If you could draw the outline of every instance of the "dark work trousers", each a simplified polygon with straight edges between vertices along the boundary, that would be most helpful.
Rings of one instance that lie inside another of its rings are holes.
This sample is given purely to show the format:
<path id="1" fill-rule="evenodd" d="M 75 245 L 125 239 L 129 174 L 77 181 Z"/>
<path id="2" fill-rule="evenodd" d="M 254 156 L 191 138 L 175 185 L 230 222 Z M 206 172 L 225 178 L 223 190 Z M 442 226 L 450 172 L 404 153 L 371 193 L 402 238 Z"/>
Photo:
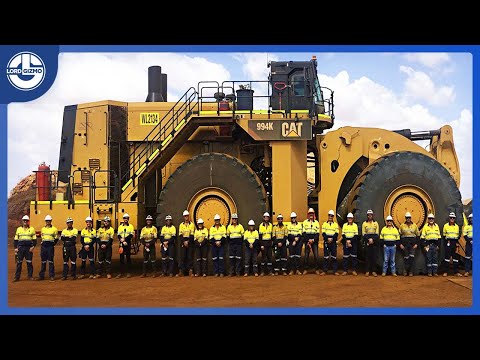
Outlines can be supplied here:
<path id="1" fill-rule="evenodd" d="M 400 249 L 403 255 L 404 263 L 404 271 L 407 273 L 413 273 L 414 269 L 414 267 L 415 249 L 413 247 L 416 243 L 416 237 L 401 237 L 400 241 L 404 248 L 403 250 Z"/>
<path id="2" fill-rule="evenodd" d="M 101 248 L 101 244 L 99 244 L 98 249 L 98 263 L 99 269 L 98 273 L 99 275 L 103 275 L 103 263 L 105 263 L 106 272 L 107 274 L 111 274 L 111 269 L 112 249 L 112 245 L 106 245 L 106 248 L 104 249 Z"/>
<path id="3" fill-rule="evenodd" d="M 351 241 L 351 247 L 347 247 L 346 245 L 346 241 L 345 239 L 345 244 L 343 246 L 343 259 L 342 266 L 343 264 L 343 269 L 345 272 L 348 271 L 349 266 L 349 262 L 351 262 L 352 266 L 352 271 L 356 271 L 358 261 L 357 256 L 358 246 L 358 242 L 357 240 L 352 238 Z"/>
<path id="4" fill-rule="evenodd" d="M 70 259 L 71 271 L 71 275 L 72 277 L 76 277 L 76 263 L 77 253 L 75 244 L 73 244 L 69 245 L 68 243 L 63 246 L 63 277 L 67 277 L 68 275 L 69 267 L 68 262 Z"/>
<path id="5" fill-rule="evenodd" d="M 333 241 L 330 244 L 326 241 L 324 241 L 324 256 L 323 271 L 326 272 L 328 271 L 329 263 L 330 261 L 332 264 L 332 270 L 336 273 L 338 268 L 337 255 L 337 244 L 335 240 L 331 240 Z"/>
<path id="6" fill-rule="evenodd" d="M 258 251 L 257 247 L 255 246 L 251 249 L 248 244 L 245 247 L 245 274 L 248 274 L 249 272 L 250 265 L 252 265 L 254 275 L 258 273 L 258 267 L 257 263 Z"/>
<path id="7" fill-rule="evenodd" d="M 275 257 L 275 265 L 274 270 L 277 274 L 280 271 L 287 272 L 287 248 L 285 242 L 283 242 L 281 247 L 278 247 L 278 245 L 274 246 L 275 250 L 274 249 Z M 275 242 L 276 244 L 279 242 Z"/>
<path id="8" fill-rule="evenodd" d="M 219 246 L 219 247 L 215 245 L 215 240 L 212 245 L 212 257 L 214 269 L 214 274 L 223 274 L 225 273 L 224 252 L 224 245 Z"/>
<path id="9" fill-rule="evenodd" d="M 40 255 L 41 257 L 41 269 L 39 273 L 39 278 L 44 280 L 47 264 L 48 261 L 49 273 L 49 277 L 52 278 L 55 276 L 54 261 L 54 241 L 44 241 L 41 245 Z"/>
<path id="10" fill-rule="evenodd" d="M 168 243 L 168 247 L 166 249 L 163 244 L 163 243 L 160 245 L 162 258 L 162 271 L 163 275 L 173 275 L 174 263 L 175 245 L 173 241 L 169 241 Z"/>
<path id="11" fill-rule="evenodd" d="M 315 271 L 319 269 L 318 249 L 318 245 L 319 245 L 318 241 L 314 241 L 309 247 L 308 238 L 309 240 L 308 235 L 305 236 L 307 236 L 304 241 L 305 245 L 304 270 L 305 269 L 306 271 L 309 267 L 308 265 L 309 255 L 311 251 L 313 254 Z"/>
<path id="12" fill-rule="evenodd" d="M 195 271 L 196 275 L 200 275 L 207 274 L 208 248 L 207 243 L 208 242 L 204 241 L 201 243 L 196 243 L 195 246 Z"/>
<path id="13" fill-rule="evenodd" d="M 456 239 L 452 240 L 445 239 L 444 244 L 445 255 L 444 258 L 444 270 L 447 274 L 450 266 L 450 258 L 451 256 L 453 260 L 453 264 L 454 274 L 458 274 L 459 260 L 459 255 L 457 252 L 457 241 Z"/>
<path id="14" fill-rule="evenodd" d="M 194 249 L 194 243 L 188 238 L 187 237 L 189 244 L 187 248 L 183 244 L 184 238 L 181 238 L 180 259 L 179 265 L 180 270 L 185 274 L 183 275 L 188 275 L 189 270 L 193 269 L 192 268 L 192 260 Z"/>
<path id="15" fill-rule="evenodd" d="M 471 240 L 466 239 L 465 256 L 465 272 L 469 272 L 470 273 L 472 269 L 472 250 L 473 244 L 470 242 Z"/>
<path id="16" fill-rule="evenodd" d="M 22 268 L 23 260 L 24 259 L 26 260 L 27 266 L 28 277 L 31 278 L 33 277 L 33 264 L 32 266 L 33 253 L 29 251 L 31 245 L 22 245 L 20 241 L 19 243 L 17 257 L 17 263 L 15 276 L 16 280 L 20 278 Z"/>
<path id="17" fill-rule="evenodd" d="M 152 263 L 151 264 L 152 271 L 155 275 L 156 271 L 156 250 L 155 243 L 156 242 L 152 241 L 146 244 L 149 244 L 149 246 L 144 246 L 143 253 L 143 261 L 142 270 L 143 274 L 146 274 L 147 270 L 148 262 Z M 149 251 L 146 250 L 149 249 Z"/>
<path id="18" fill-rule="evenodd" d="M 90 265 L 90 273 L 91 275 L 95 275 L 96 271 L 95 267 L 94 250 L 94 245 L 93 243 L 89 244 L 89 249 L 87 252 L 83 246 L 79 253 L 79 257 L 80 257 L 82 262 L 81 265 L 81 274 L 85 276 L 86 270 L 86 266 L 87 258 L 88 258 Z"/>
<path id="19" fill-rule="evenodd" d="M 261 273 L 266 273 L 264 274 L 270 273 L 273 271 L 273 267 L 272 246 L 272 240 L 261 240 L 260 242 L 260 246 L 264 246 L 264 251 L 263 249 L 262 251 L 260 247 L 261 259 Z"/>
<path id="20" fill-rule="evenodd" d="M 235 240 L 230 240 L 229 245 L 229 271 L 230 275 L 231 275 L 235 274 L 239 276 L 241 271 L 241 267 L 242 245 L 242 240 L 240 239 L 233 239 Z"/>
<path id="21" fill-rule="evenodd" d="M 121 274 L 125 273 L 125 269 L 128 274 L 130 272 L 131 260 L 131 237 L 130 239 L 126 238 L 125 240 L 128 244 L 124 246 L 122 245 L 123 249 L 123 253 L 121 254 L 120 255 L 120 272 Z M 125 263 L 125 259 L 126 257 L 126 261 Z"/>
<path id="22" fill-rule="evenodd" d="M 294 240 L 294 236 L 290 236 L 289 239 L 289 247 L 290 269 L 291 271 L 295 271 L 299 270 L 300 266 L 300 262 L 302 247 L 302 240 L 299 236 L 298 242 L 297 240 L 294 246 L 293 244 Z"/>
<path id="23" fill-rule="evenodd" d="M 376 266 L 378 248 L 379 236 L 376 234 L 364 234 L 363 237 L 366 248 L 366 272 L 376 272 L 377 264 Z M 369 237 L 373 239 L 373 244 L 369 244 L 368 241 Z"/>
<path id="24" fill-rule="evenodd" d="M 432 274 L 436 274 L 438 270 L 438 247 L 436 243 L 431 243 L 429 246 L 427 242 L 427 244 L 429 247 L 427 253 L 426 251 L 427 269 L 427 273 Z"/>

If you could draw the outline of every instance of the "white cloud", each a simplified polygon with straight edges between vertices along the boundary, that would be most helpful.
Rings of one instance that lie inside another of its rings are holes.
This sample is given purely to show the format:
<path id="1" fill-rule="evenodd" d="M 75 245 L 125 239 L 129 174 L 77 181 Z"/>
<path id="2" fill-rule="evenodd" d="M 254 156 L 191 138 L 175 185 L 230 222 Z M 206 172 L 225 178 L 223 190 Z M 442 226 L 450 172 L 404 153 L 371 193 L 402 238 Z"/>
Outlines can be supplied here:
<path id="1" fill-rule="evenodd" d="M 403 56 L 407 61 L 419 63 L 429 68 L 434 69 L 446 64 L 450 63 L 451 59 L 447 53 L 408 53 Z"/>
<path id="2" fill-rule="evenodd" d="M 453 86 L 436 86 L 430 77 L 430 76 L 425 73 L 420 71 L 416 71 L 410 67 L 404 66 L 400 66 L 400 71 L 408 76 L 404 84 L 404 95 L 407 99 L 420 100 L 425 100 L 429 105 L 444 106 L 454 103 L 456 95 Z"/>

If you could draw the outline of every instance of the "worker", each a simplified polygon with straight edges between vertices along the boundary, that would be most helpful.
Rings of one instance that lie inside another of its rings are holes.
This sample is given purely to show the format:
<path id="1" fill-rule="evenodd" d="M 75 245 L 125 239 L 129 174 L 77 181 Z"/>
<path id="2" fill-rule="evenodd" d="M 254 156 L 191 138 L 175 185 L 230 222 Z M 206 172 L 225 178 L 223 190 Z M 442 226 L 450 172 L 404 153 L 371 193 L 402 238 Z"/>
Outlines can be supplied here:
<path id="1" fill-rule="evenodd" d="M 41 268 L 38 280 L 44 280 L 45 278 L 46 267 L 48 261 L 49 269 L 49 273 L 50 281 L 55 281 L 54 256 L 54 247 L 58 241 L 58 231 L 56 227 L 52 225 L 52 218 L 50 215 L 46 215 L 44 221 L 45 219 L 45 226 L 41 230 L 41 248 L 40 252 L 41 260 Z"/>
<path id="2" fill-rule="evenodd" d="M 289 246 L 290 270 L 289 275 L 293 275 L 295 274 L 302 275 L 302 272 L 300 270 L 300 261 L 302 249 L 302 240 L 303 228 L 302 224 L 297 222 L 297 214 L 293 211 L 290 216 L 291 220 L 290 224 L 288 227 L 288 238 Z"/>
<path id="3" fill-rule="evenodd" d="M 97 232 L 97 240 L 99 245 L 98 250 L 98 263 L 99 269 L 96 277 L 101 278 L 103 274 L 103 264 L 105 261 L 106 275 L 107 279 L 112 279 L 111 270 L 112 248 L 114 234 L 114 230 L 111 224 L 111 220 L 109 216 L 105 216 L 103 220 L 103 224 Z"/>
<path id="4" fill-rule="evenodd" d="M 357 269 L 358 236 L 359 236 L 357 224 L 353 222 L 354 217 L 352 213 L 347 213 L 347 223 L 343 224 L 342 229 L 343 258 L 343 271 L 342 275 L 344 276 L 348 274 L 349 261 L 351 258 L 352 268 L 352 275 L 357 276 L 356 267 Z"/>
<path id="5" fill-rule="evenodd" d="M 259 239 L 261 258 L 261 265 L 260 276 L 264 276 L 266 274 L 274 275 L 273 270 L 272 244 L 272 239 L 273 225 L 270 221 L 270 216 L 268 212 L 263 213 L 263 221 L 259 227 Z"/>
<path id="6" fill-rule="evenodd" d="M 242 247 L 244 230 L 243 225 L 238 223 L 238 214 L 232 214 L 232 219 L 231 224 L 228 225 L 227 230 L 227 238 L 229 246 L 229 275 L 232 276 L 236 275 L 240 277 L 241 269 L 241 263 Z"/>
<path id="7" fill-rule="evenodd" d="M 415 252 L 418 246 L 418 242 L 420 234 L 420 232 L 416 224 L 412 222 L 412 218 L 410 212 L 406 212 L 405 217 L 405 222 L 399 226 L 400 239 L 400 243 L 399 248 L 403 254 L 404 262 L 404 276 L 414 276 L 414 266 Z"/>
<path id="8" fill-rule="evenodd" d="M 400 235 L 397 229 L 394 225 L 392 216 L 388 215 L 386 218 L 386 226 L 382 228 L 380 235 L 380 239 L 383 245 L 384 249 L 384 259 L 382 276 L 386 276 L 388 265 L 390 261 L 390 268 L 392 276 L 397 276 L 395 264 L 396 244 L 400 239 Z"/>
<path id="9" fill-rule="evenodd" d="M 130 271 L 131 263 L 131 245 L 132 241 L 135 237 L 135 233 L 134 226 L 129 223 L 129 214 L 125 213 L 122 218 L 123 218 L 123 223 L 119 226 L 117 231 L 117 235 L 119 242 L 120 264 L 120 273 L 115 278 L 121 278 L 124 274 L 126 269 L 126 276 L 127 278 L 131 277 Z M 125 261 L 125 256 L 126 258 L 126 264 Z"/>
<path id="10" fill-rule="evenodd" d="M 473 237 L 473 214 L 469 214 L 467 219 L 468 223 L 468 224 L 464 226 L 463 230 L 463 234 L 465 241 L 466 246 L 465 249 L 465 271 L 464 276 L 468 276 L 471 274 L 472 264 L 472 259 Z"/>
<path id="11" fill-rule="evenodd" d="M 333 210 L 328 210 L 328 220 L 322 224 L 322 235 L 324 243 L 324 256 L 323 271 L 319 274 L 323 276 L 328 273 L 329 262 L 331 259 L 333 273 L 337 276 L 340 275 L 337 270 L 338 269 L 337 254 L 337 241 L 339 232 L 339 228 L 338 223 L 334 221 L 334 216 L 335 214 Z"/>
<path id="12" fill-rule="evenodd" d="M 30 226 L 30 220 L 28 215 L 24 215 L 22 218 L 23 225 L 18 227 L 15 234 L 14 239 L 14 249 L 16 261 L 17 262 L 15 275 L 13 281 L 14 282 L 19 281 L 21 274 L 23 259 L 25 259 L 27 264 L 28 280 L 34 280 L 33 275 L 33 266 L 32 262 L 34 249 L 37 243 L 36 233 L 34 228 Z"/>
<path id="13" fill-rule="evenodd" d="M 283 215 L 278 213 L 277 218 L 277 224 L 273 227 L 272 238 L 274 249 L 275 261 L 274 274 L 279 276 L 280 270 L 284 276 L 288 275 L 287 272 L 287 247 L 288 231 L 288 227 L 283 222 Z"/>
<path id="14" fill-rule="evenodd" d="M 174 258 L 176 237 L 176 229 L 172 222 L 172 216 L 168 214 L 165 218 L 166 224 L 162 227 L 160 235 L 161 248 L 162 260 L 162 272 L 164 276 L 173 277 L 174 267 Z M 180 270 L 176 276 L 183 276 L 183 272 Z"/>
<path id="15" fill-rule="evenodd" d="M 194 223 L 190 221 L 190 217 L 189 213 L 186 209 L 183 213 L 184 220 L 179 226 L 179 236 L 181 243 L 180 266 L 180 270 L 179 272 L 180 276 L 187 275 L 193 276 L 193 242 L 195 227 Z"/>
<path id="16" fill-rule="evenodd" d="M 81 230 L 80 235 L 80 240 L 82 247 L 79 253 L 82 262 L 81 265 L 81 274 L 79 278 L 85 278 L 87 256 L 90 263 L 90 279 L 95 279 L 96 275 L 95 263 L 94 254 L 94 246 L 96 242 L 96 238 L 97 234 L 95 229 L 93 227 L 93 220 L 89 215 L 85 220 L 86 224 L 85 228 Z"/>
<path id="17" fill-rule="evenodd" d="M 444 224 L 442 233 L 444 240 L 444 250 L 445 254 L 444 261 L 444 266 L 445 270 L 442 276 L 447 276 L 449 268 L 450 262 L 450 256 L 453 261 L 453 268 L 455 276 L 462 276 L 459 272 L 458 266 L 459 264 L 459 255 L 456 250 L 459 248 L 460 228 L 455 222 L 456 218 L 456 214 L 454 212 L 450 212 L 449 217 L 449 223 Z"/>
<path id="18" fill-rule="evenodd" d="M 378 222 L 374 220 L 374 215 L 373 210 L 369 209 L 367 212 L 367 220 L 363 222 L 362 227 L 362 232 L 363 240 L 366 250 L 366 271 L 365 276 L 369 276 L 371 273 L 375 278 L 378 274 L 375 272 L 376 266 L 376 258 L 379 240 L 379 227 Z"/>
<path id="19" fill-rule="evenodd" d="M 220 223 L 221 218 L 219 214 L 214 215 L 214 225 L 210 228 L 209 235 L 210 242 L 212 246 L 212 257 L 214 269 L 214 277 L 219 277 L 217 276 L 223 277 L 225 272 L 224 259 L 224 245 L 226 241 L 226 230 L 225 226 Z"/>
<path id="20" fill-rule="evenodd" d="M 63 242 L 63 275 L 62 280 L 66 280 L 68 275 L 69 267 L 68 262 L 70 259 L 70 269 L 72 280 L 76 280 L 76 260 L 77 256 L 76 245 L 76 241 L 79 233 L 77 229 L 73 227 L 73 218 L 68 217 L 66 221 L 67 226 L 68 227 L 61 232 L 61 239 Z"/>
<path id="21" fill-rule="evenodd" d="M 245 251 L 245 264 L 244 277 L 247 277 L 249 274 L 249 269 L 252 265 L 254 276 L 258 277 L 258 267 L 257 262 L 258 250 L 259 234 L 255 227 L 255 222 L 251 219 L 248 223 L 248 230 L 244 231 Z"/>
<path id="22" fill-rule="evenodd" d="M 207 270 L 208 248 L 207 246 L 208 242 L 208 238 L 209 234 L 208 229 L 204 227 L 204 220 L 200 217 L 197 221 L 197 228 L 194 233 L 195 259 L 195 277 L 202 275 L 203 277 L 207 277 Z"/>
<path id="23" fill-rule="evenodd" d="M 305 248 L 304 267 L 303 274 L 307 274 L 308 262 L 310 251 L 312 251 L 314 260 L 316 274 L 320 273 L 319 268 L 318 249 L 320 229 L 320 225 L 318 221 L 315 217 L 315 212 L 313 208 L 309 208 L 307 214 L 307 219 L 303 223 L 303 240 L 305 244 Z"/>
<path id="24" fill-rule="evenodd" d="M 152 271 L 152 277 L 156 277 L 156 249 L 155 245 L 158 237 L 157 228 L 153 224 L 153 218 L 151 215 L 147 215 L 146 219 L 146 225 L 141 229 L 140 236 L 140 243 L 144 246 L 143 253 L 143 260 L 142 273 L 141 277 L 147 277 L 147 267 L 149 262 L 151 263 Z"/>
<path id="25" fill-rule="evenodd" d="M 441 237 L 440 232 L 439 226 L 435 222 L 435 218 L 434 214 L 430 213 L 427 217 L 427 224 L 423 228 L 421 233 L 421 237 L 422 245 L 424 249 L 426 254 L 427 268 L 427 272 L 428 276 L 438 276 L 437 272 L 438 266 L 437 260 L 438 256 L 438 243 Z"/>

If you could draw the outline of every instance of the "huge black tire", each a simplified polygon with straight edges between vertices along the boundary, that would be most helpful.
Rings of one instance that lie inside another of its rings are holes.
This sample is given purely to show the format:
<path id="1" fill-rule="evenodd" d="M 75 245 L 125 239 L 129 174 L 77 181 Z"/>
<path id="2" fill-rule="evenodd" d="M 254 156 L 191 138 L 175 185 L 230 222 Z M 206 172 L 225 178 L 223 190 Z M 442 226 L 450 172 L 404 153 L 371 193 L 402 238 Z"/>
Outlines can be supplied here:
<path id="1" fill-rule="evenodd" d="M 384 218 L 389 214 L 384 214 L 384 207 L 387 197 L 396 189 L 407 184 L 415 186 L 423 190 L 431 198 L 435 211 L 435 220 L 442 231 L 444 223 L 448 221 L 448 213 L 454 212 L 458 220 L 463 218 L 463 206 L 460 193 L 452 176 L 439 162 L 423 154 L 412 152 L 398 152 L 380 159 L 371 165 L 364 171 L 355 184 L 351 196 L 351 209 L 360 228 L 362 223 L 366 220 L 366 210 L 372 209 L 381 229 L 385 224 Z M 415 273 L 426 273 L 425 260 L 422 252 L 417 248 Z M 403 273 L 403 258 L 397 251 L 397 272 Z M 439 266 L 444 255 L 443 242 L 440 247 Z M 380 266 L 383 258 L 383 250 L 379 249 L 380 253 L 378 257 Z M 426 213 L 431 209 L 425 209 Z"/>

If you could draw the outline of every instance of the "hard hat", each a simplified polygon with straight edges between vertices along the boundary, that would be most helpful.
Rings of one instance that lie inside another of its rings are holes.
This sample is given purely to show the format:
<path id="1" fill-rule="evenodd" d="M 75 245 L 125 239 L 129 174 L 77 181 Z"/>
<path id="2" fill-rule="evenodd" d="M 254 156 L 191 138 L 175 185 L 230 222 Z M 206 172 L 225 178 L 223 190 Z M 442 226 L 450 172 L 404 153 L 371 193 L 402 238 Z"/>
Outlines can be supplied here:
<path id="1" fill-rule="evenodd" d="M 315 213 L 315 212 L 313 208 L 309 208 L 307 212 L 308 213 Z"/>
<path id="2" fill-rule="evenodd" d="M 430 218 L 435 218 L 434 214 L 430 213 L 430 215 L 429 213 L 427 217 Z"/>
<path id="3" fill-rule="evenodd" d="M 393 220 L 392 216 L 388 215 L 386 218 L 386 221 L 393 221 Z"/>
<path id="4" fill-rule="evenodd" d="M 406 212 L 405 215 L 405 217 L 411 217 L 411 216 L 410 212 Z"/>
<path id="5" fill-rule="evenodd" d="M 283 219 L 283 215 L 279 214 L 277 215 L 277 219 Z"/>
<path id="6" fill-rule="evenodd" d="M 352 213 L 351 212 L 347 214 L 347 218 L 353 218 L 354 217 Z"/>
<path id="7" fill-rule="evenodd" d="M 109 216 L 105 216 L 103 220 L 106 221 L 110 221 L 111 220 Z"/>
<path id="8" fill-rule="evenodd" d="M 171 215 L 167 215 L 165 218 L 165 220 L 172 220 L 172 216 Z"/>
<path id="9" fill-rule="evenodd" d="M 456 214 L 453 212 L 452 211 L 449 215 L 449 217 L 451 217 L 456 218 Z"/>
<path id="10" fill-rule="evenodd" d="M 186 209 L 183 213 L 183 216 L 189 215 L 189 213 Z"/>
<path id="11" fill-rule="evenodd" d="M 221 215 L 217 214 L 214 216 L 214 220 L 220 220 L 220 216 Z"/>
<path id="12" fill-rule="evenodd" d="M 270 217 L 269 213 L 267 212 L 266 211 L 263 215 L 263 217 Z"/>
<path id="13" fill-rule="evenodd" d="M 334 217 L 335 214 L 333 210 L 329 210 L 328 213 L 328 215 L 333 215 Z"/>
<path id="14" fill-rule="evenodd" d="M 89 216 L 85 218 L 85 221 L 93 221 L 93 219 Z"/>
<path id="15" fill-rule="evenodd" d="M 73 222 L 73 219 L 70 217 L 69 216 L 66 220 L 66 223 Z"/>
<path id="16" fill-rule="evenodd" d="M 50 215 L 46 215 L 45 219 L 43 220 L 48 221 L 52 221 L 52 217 Z"/>
<path id="17" fill-rule="evenodd" d="M 200 217 L 197 221 L 198 224 L 203 224 L 204 222 L 205 221 L 201 218 Z"/>
<path id="18" fill-rule="evenodd" d="M 294 212 L 292 212 L 290 216 L 292 218 L 298 217 L 296 216 L 298 215 Z"/>
<path id="19" fill-rule="evenodd" d="M 370 210 L 367 210 L 366 214 L 367 212 L 367 216 L 369 214 L 373 214 L 373 210 L 369 209 Z"/>
<path id="20" fill-rule="evenodd" d="M 22 220 L 30 220 L 28 215 L 24 215 L 22 218 Z"/>
<path id="21" fill-rule="evenodd" d="M 254 226 L 255 224 L 254 220 L 249 220 L 248 225 Z"/>
<path id="22" fill-rule="evenodd" d="M 473 214 L 472 213 L 468 215 L 468 218 L 473 218 Z"/>
<path id="23" fill-rule="evenodd" d="M 150 215 L 149 214 L 146 218 L 146 220 L 153 220 L 153 217 Z"/>
<path id="24" fill-rule="evenodd" d="M 237 213 L 233 213 L 232 215 L 232 219 L 238 219 L 238 214 Z"/>
<path id="25" fill-rule="evenodd" d="M 123 216 L 124 220 L 126 218 L 129 218 L 130 217 L 128 213 L 125 213 Z"/>

